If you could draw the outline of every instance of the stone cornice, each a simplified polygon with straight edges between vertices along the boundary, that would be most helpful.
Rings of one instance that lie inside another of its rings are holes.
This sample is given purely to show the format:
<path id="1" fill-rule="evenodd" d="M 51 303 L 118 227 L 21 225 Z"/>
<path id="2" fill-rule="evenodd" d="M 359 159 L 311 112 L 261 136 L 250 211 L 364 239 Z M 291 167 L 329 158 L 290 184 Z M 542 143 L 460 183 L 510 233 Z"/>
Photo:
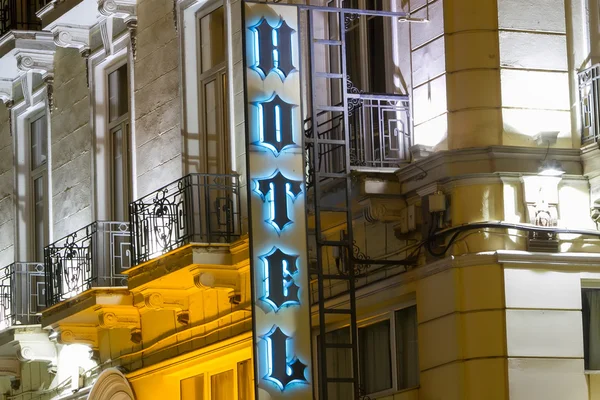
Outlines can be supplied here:
<path id="1" fill-rule="evenodd" d="M 491 146 L 493 147 L 464 149 L 438 152 L 422 160 L 413 163 L 395 172 L 402 185 L 402 194 L 414 192 L 434 183 L 445 184 L 459 179 L 488 177 L 494 179 L 504 176 L 537 175 L 541 161 L 545 158 L 557 160 L 568 175 L 582 175 L 581 153 L 579 149 L 553 149 L 506 146 Z"/>

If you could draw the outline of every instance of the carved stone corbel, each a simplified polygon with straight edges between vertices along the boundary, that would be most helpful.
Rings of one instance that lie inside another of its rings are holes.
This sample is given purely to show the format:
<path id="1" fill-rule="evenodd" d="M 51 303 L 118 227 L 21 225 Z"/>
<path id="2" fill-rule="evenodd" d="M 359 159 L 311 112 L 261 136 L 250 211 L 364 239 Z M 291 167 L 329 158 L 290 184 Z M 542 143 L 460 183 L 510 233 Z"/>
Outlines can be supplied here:
<path id="1" fill-rule="evenodd" d="M 400 221 L 402 215 L 401 212 L 407 206 L 405 201 L 401 198 L 378 198 L 370 197 L 359 201 L 360 206 L 362 207 L 363 215 L 366 221 L 371 222 L 389 222 Z"/>
<path id="2" fill-rule="evenodd" d="M 133 307 L 103 307 L 98 311 L 99 327 L 106 329 L 140 329 L 140 316 L 138 310 Z"/>
<path id="3" fill-rule="evenodd" d="M 20 348 L 17 353 L 17 356 L 19 360 L 24 362 L 39 361 L 55 364 L 57 359 L 57 354 L 55 345 L 51 341 L 41 342 L 27 342 L 21 341 L 19 344 Z"/>
<path id="4" fill-rule="evenodd" d="M 60 47 L 67 48 L 74 48 L 78 50 L 82 53 L 90 47 L 90 34 L 88 29 L 84 27 L 59 25 L 52 28 L 52 32 L 55 44 Z"/>
<path id="5" fill-rule="evenodd" d="M 132 19 L 134 19 L 136 14 L 136 0 L 98 0 L 98 11 L 103 15 L 107 17 L 114 16 L 124 20 L 126 24 Z"/>
<path id="6" fill-rule="evenodd" d="M 8 119 L 9 133 L 12 138 L 13 135 L 13 128 L 12 113 L 12 109 L 14 105 L 14 101 L 12 100 L 10 100 L 6 102 L 5 105 L 7 107 L 8 115 Z"/>
<path id="7" fill-rule="evenodd" d="M 144 302 L 146 307 L 153 310 L 160 310 L 164 309 L 171 310 L 178 312 L 182 311 L 187 309 L 187 297 L 174 295 L 175 294 L 164 294 L 160 292 L 154 292 L 144 296 Z"/>
<path id="8" fill-rule="evenodd" d="M 42 78 L 46 78 L 46 76 L 53 74 L 54 62 L 54 51 L 36 51 L 18 50 L 15 56 L 17 63 L 17 67 L 22 71 L 28 72 L 30 71 L 42 74 Z"/>
<path id="9" fill-rule="evenodd" d="M 61 344 L 83 344 L 89 346 L 93 349 L 98 349 L 99 347 L 98 332 L 96 327 L 92 326 L 70 325 L 66 326 L 61 326 L 57 329 L 58 333 L 57 341 Z"/>

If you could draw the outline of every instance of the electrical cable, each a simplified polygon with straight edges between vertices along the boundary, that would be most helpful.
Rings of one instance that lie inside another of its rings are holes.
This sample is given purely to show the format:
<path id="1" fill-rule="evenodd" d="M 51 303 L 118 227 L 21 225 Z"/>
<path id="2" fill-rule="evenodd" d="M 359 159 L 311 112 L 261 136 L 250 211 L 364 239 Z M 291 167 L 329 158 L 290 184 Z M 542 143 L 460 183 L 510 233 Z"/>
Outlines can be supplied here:
<path id="1" fill-rule="evenodd" d="M 500 229 L 511 229 L 529 232 L 544 232 L 554 234 L 569 234 L 589 236 L 600 237 L 600 231 L 576 229 L 571 229 L 552 227 L 542 227 L 530 224 L 512 223 L 508 223 L 500 221 L 483 221 L 485 222 L 468 223 L 441 230 L 435 233 L 430 233 L 425 245 L 428 252 L 435 257 L 443 257 L 457 239 L 460 234 L 466 231 L 481 229 L 497 228 Z M 433 250 L 432 245 L 434 240 L 440 237 L 444 237 L 452 233 L 450 239 L 441 251 L 437 251 Z"/>

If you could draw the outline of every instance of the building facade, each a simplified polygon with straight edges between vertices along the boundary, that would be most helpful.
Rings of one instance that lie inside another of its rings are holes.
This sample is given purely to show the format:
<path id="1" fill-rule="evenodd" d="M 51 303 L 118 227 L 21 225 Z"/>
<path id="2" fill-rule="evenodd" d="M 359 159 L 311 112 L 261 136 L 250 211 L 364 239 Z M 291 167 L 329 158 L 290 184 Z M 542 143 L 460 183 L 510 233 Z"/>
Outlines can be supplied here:
<path id="1" fill-rule="evenodd" d="M 316 399 L 449 400 L 600 399 L 600 230 L 600 36 L 600 6 L 596 0 L 139 0 L 7 0 L 0 3 L 0 273 L 0 391 L 5 399 L 198 399 L 211 400 Z"/>

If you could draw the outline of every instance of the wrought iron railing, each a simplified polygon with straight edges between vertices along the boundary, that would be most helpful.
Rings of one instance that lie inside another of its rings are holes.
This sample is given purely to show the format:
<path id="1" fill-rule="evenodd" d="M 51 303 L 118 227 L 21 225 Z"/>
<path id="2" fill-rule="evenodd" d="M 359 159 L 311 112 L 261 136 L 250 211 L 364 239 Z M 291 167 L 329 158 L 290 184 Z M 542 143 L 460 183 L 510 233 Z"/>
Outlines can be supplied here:
<path id="1" fill-rule="evenodd" d="M 578 73 L 581 119 L 581 123 L 582 131 L 581 135 L 582 145 L 597 142 L 600 136 L 600 63 Z"/>
<path id="2" fill-rule="evenodd" d="M 39 323 L 40 312 L 46 307 L 45 290 L 45 276 L 43 263 L 17 262 L 0 269 L 0 330 L 13 325 L 21 325 L 35 324 Z"/>
<path id="3" fill-rule="evenodd" d="M 412 140 L 410 114 L 410 98 L 404 95 L 370 94 L 361 93 L 353 89 L 348 95 L 347 110 L 349 130 L 350 162 L 351 166 L 358 169 L 362 167 L 373 168 L 395 168 L 410 161 L 410 155 L 409 150 Z M 330 172 L 335 173 L 344 170 L 345 156 L 345 146 L 325 143 L 318 150 L 318 160 L 307 159 L 308 165 L 308 171 L 315 170 L 326 173 Z M 321 112 L 317 117 L 317 124 L 316 129 L 319 139 L 326 141 L 344 140 L 344 112 L 337 112 Z M 305 134 L 309 139 L 316 133 L 312 118 L 305 120 Z"/>
<path id="4" fill-rule="evenodd" d="M 241 234 L 239 183 L 238 175 L 194 174 L 190 174 L 130 204 L 130 216 L 134 266 L 187 244 L 192 243 L 230 243 L 240 238 Z"/>
<path id="5" fill-rule="evenodd" d="M 131 248 L 129 224 L 125 222 L 113 222 L 97 221 L 53 243 L 45 248 L 46 281 L 46 299 L 48 306 L 52 305 L 75 296 L 93 287 L 103 287 L 126 286 L 126 277 L 121 273 L 131 267 Z"/>
<path id="6" fill-rule="evenodd" d="M 36 13 L 50 1 L 48 0 L 0 0 L 0 37 L 2 36 L 11 30 L 39 30 L 41 27 L 41 21 L 37 18 Z"/>

